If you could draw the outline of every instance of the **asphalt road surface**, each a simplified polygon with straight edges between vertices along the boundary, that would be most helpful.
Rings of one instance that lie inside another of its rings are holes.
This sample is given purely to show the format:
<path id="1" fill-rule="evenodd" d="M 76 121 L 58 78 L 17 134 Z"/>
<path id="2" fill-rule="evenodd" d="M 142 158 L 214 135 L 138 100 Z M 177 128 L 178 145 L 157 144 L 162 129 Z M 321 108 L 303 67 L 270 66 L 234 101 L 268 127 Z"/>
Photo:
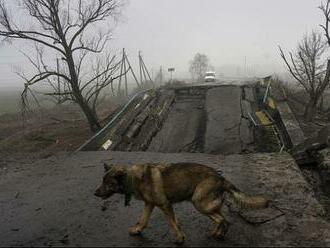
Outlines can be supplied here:
<path id="1" fill-rule="evenodd" d="M 230 154 L 256 152 L 258 147 L 258 140 L 254 138 L 255 129 L 248 115 L 256 111 L 256 98 L 253 85 L 218 85 L 204 86 L 189 86 L 172 89 L 165 89 L 159 90 L 151 97 L 141 100 L 142 104 L 137 100 L 132 101 L 132 105 L 127 110 L 111 127 L 106 128 L 84 147 L 83 150 L 94 151 L 103 150 L 102 145 L 109 140 L 112 145 L 106 150 L 125 151 L 140 151 L 174 153 L 183 152 L 217 154 Z"/>
<path id="2" fill-rule="evenodd" d="M 249 87 L 244 87 L 233 85 L 226 85 L 207 89 L 203 95 L 199 97 L 187 94 L 185 97 L 177 99 L 171 108 L 168 116 L 161 129 L 153 139 L 150 144 L 148 151 L 157 152 L 200 152 L 212 154 L 231 154 L 240 153 L 253 148 L 254 139 L 253 134 L 253 128 L 248 117 L 248 113 L 252 112 L 251 102 L 255 101 Z"/>
<path id="3" fill-rule="evenodd" d="M 182 203 L 175 205 L 177 217 L 187 236 L 186 246 L 310 246 L 330 246 L 330 225 L 322 216 L 322 208 L 313 196 L 313 191 L 305 181 L 299 169 L 290 156 L 286 154 L 259 154 L 218 156 L 202 154 L 173 154 L 109 152 L 82 152 L 71 155 L 61 154 L 45 159 L 28 166 L 12 162 L 0 169 L 0 246 L 172 246 L 173 237 L 164 218 L 158 209 L 153 213 L 149 227 L 144 232 L 143 237 L 130 237 L 126 229 L 135 224 L 142 210 L 142 202 L 133 200 L 130 207 L 124 207 L 123 196 L 116 196 L 110 199 L 108 211 L 101 211 L 101 200 L 93 196 L 93 192 L 100 182 L 103 172 L 102 162 L 112 160 L 113 163 L 130 165 L 136 163 L 156 161 L 168 162 L 191 161 L 203 163 L 222 170 L 225 177 L 233 182 L 237 187 L 250 194 L 261 194 L 273 200 L 273 206 L 265 210 L 244 212 L 239 213 L 234 206 L 229 209 L 230 201 L 226 203 L 223 213 L 231 224 L 225 240 L 217 241 L 209 237 L 209 232 L 213 227 L 208 219 L 197 212 L 190 203 Z"/>
<path id="4" fill-rule="evenodd" d="M 235 86 L 225 86 L 223 87 L 215 88 L 208 90 L 206 98 L 207 126 L 205 136 L 205 143 L 204 150 L 206 153 L 217 154 L 227 154 L 240 153 L 246 148 L 247 144 L 253 142 L 253 133 L 246 115 L 244 119 L 244 113 L 252 111 L 243 108 L 251 107 L 247 104 L 242 105 L 244 88 Z"/>
<path id="5" fill-rule="evenodd" d="M 168 115 L 168 116 L 159 132 L 157 134 L 153 139 L 148 147 L 148 151 L 155 152 L 184 152 L 195 151 L 199 149 L 198 144 L 204 141 L 199 139 L 199 135 L 204 134 L 204 130 L 200 129 L 201 125 L 205 122 L 204 107 L 204 99 L 191 99 L 187 98 L 187 99 L 176 100 Z"/>

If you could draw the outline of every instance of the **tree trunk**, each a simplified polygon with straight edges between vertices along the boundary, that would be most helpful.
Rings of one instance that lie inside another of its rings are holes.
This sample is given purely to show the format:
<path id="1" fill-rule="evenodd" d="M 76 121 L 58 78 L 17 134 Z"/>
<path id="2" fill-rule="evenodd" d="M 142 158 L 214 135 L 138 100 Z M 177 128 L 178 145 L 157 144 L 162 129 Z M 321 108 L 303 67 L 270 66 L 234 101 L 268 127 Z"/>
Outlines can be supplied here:
<path id="1" fill-rule="evenodd" d="M 83 96 L 80 87 L 79 89 L 78 76 L 76 72 L 75 67 L 75 66 L 72 54 L 72 51 L 68 48 L 66 44 L 65 43 L 65 48 L 67 56 L 67 63 L 71 77 L 71 81 L 70 82 L 72 89 L 73 94 L 75 98 L 76 102 L 80 107 L 85 115 L 89 124 L 90 130 L 94 133 L 100 130 L 101 126 L 98 119 L 96 111 L 95 111 L 91 108 L 86 100 Z"/>
<path id="2" fill-rule="evenodd" d="M 86 117 L 89 124 L 90 130 L 94 133 L 100 130 L 101 128 L 96 112 L 92 109 L 81 95 L 81 93 L 82 92 L 78 91 L 76 96 L 75 97 L 77 101 L 78 104 L 82 110 Z"/>
<path id="3" fill-rule="evenodd" d="M 317 98 L 311 97 L 305 108 L 304 117 L 305 120 L 308 121 L 313 121 L 317 112 L 318 101 Z"/>
<path id="4" fill-rule="evenodd" d="M 85 115 L 89 124 L 90 130 L 94 133 L 100 130 L 101 126 L 98 119 L 96 111 L 93 110 L 86 101 L 82 95 L 80 90 L 77 84 L 72 81 L 71 80 L 72 91 L 75 98 L 76 102 L 80 107 Z"/>
<path id="5" fill-rule="evenodd" d="M 66 62 L 68 67 L 71 78 L 70 84 L 72 89 L 72 92 L 75 98 L 75 102 L 79 105 L 86 117 L 89 124 L 90 129 L 93 133 L 98 131 L 101 127 L 97 115 L 96 111 L 94 111 L 83 96 L 81 90 L 79 86 L 79 76 L 77 73 L 73 56 L 73 52 L 72 47 L 69 47 L 64 33 L 62 29 L 61 22 L 57 12 L 55 10 L 55 16 L 58 27 L 57 32 L 62 41 L 62 45 L 65 51 L 66 58 Z"/>
<path id="6" fill-rule="evenodd" d="M 324 105 L 324 99 L 323 94 L 320 98 L 319 104 L 318 105 L 318 109 L 322 112 L 324 112 L 324 108 L 325 110 Z"/>
<path id="7" fill-rule="evenodd" d="M 81 104 L 79 104 L 85 115 L 87 119 L 89 124 L 90 130 L 94 133 L 100 130 L 101 128 L 101 126 L 98 119 L 96 112 L 90 108 L 91 107 L 87 104 L 83 103 Z"/>

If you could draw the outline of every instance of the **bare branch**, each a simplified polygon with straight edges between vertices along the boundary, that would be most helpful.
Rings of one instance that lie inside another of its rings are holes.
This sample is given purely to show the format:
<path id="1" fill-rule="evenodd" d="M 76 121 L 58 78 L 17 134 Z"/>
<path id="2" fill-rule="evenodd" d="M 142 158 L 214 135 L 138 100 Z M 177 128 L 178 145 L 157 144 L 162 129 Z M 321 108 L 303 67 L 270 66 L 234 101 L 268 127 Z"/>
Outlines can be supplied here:
<path id="1" fill-rule="evenodd" d="M 113 76 L 117 69 L 119 63 L 115 63 L 115 56 L 107 57 L 102 66 L 98 65 L 97 73 L 90 72 L 91 63 L 85 66 L 87 60 L 95 62 L 92 56 L 87 55 L 103 56 L 102 52 L 110 39 L 111 30 L 108 25 L 103 25 L 101 32 L 94 32 L 100 28 L 97 24 L 109 20 L 113 20 L 119 9 L 119 0 L 77 0 L 73 1 L 61 0 L 19 0 L 22 4 L 20 10 L 28 12 L 30 28 L 22 28 L 26 25 L 20 24 L 6 7 L 3 0 L 0 0 L 0 36 L 9 40 L 22 40 L 34 42 L 36 55 L 34 59 L 26 53 L 23 54 L 33 66 L 36 71 L 33 76 L 28 77 L 22 73 L 18 73 L 25 82 L 22 100 L 24 104 L 28 103 L 27 94 L 32 92 L 30 86 L 43 84 L 51 87 L 52 92 L 46 93 L 49 97 L 57 97 L 59 102 L 68 100 L 76 102 L 84 113 L 92 131 L 97 131 L 100 127 L 95 105 L 102 89 L 108 85 L 112 85 Z M 94 75 L 86 80 L 84 75 Z M 56 59 L 56 69 L 53 63 Z"/>
<path id="2" fill-rule="evenodd" d="M 81 1 L 79 1 L 79 16 L 81 23 L 79 24 L 79 28 L 73 36 L 69 44 L 69 47 L 72 48 L 74 43 L 78 37 L 82 34 L 87 27 L 91 24 L 98 21 L 101 21 L 112 15 L 118 7 L 117 1 L 111 0 L 96 0 L 98 1 L 94 1 L 94 4 L 90 6 L 95 6 L 94 8 L 88 9 L 83 10 Z"/>
<path id="3" fill-rule="evenodd" d="M 289 62 L 280 46 L 279 48 L 280 54 L 290 73 L 297 81 L 299 85 L 303 87 L 309 96 L 309 100 L 305 110 L 305 117 L 308 121 L 312 120 L 316 112 L 317 105 L 324 91 L 329 84 L 330 74 L 330 64 L 329 60 L 325 71 L 325 65 L 323 56 L 327 48 L 327 43 L 324 42 L 320 33 L 313 31 L 310 35 L 306 34 L 302 40 L 298 45 L 295 53 L 289 53 L 291 62 Z M 323 7 L 325 12 L 329 12 L 329 4 Z M 323 28 L 327 28 L 326 24 Z M 328 34 L 326 31 L 326 37 Z"/>
<path id="4" fill-rule="evenodd" d="M 297 81 L 303 85 L 303 84 L 302 80 L 301 80 L 299 75 L 298 75 L 296 67 L 295 70 L 297 72 L 294 72 L 285 55 L 281 47 L 279 45 L 278 47 L 280 51 L 280 55 L 284 61 L 288 69 L 291 74 Z M 291 53 L 291 60 L 294 67 L 295 67 L 295 63 L 292 61 L 294 61 Z"/>

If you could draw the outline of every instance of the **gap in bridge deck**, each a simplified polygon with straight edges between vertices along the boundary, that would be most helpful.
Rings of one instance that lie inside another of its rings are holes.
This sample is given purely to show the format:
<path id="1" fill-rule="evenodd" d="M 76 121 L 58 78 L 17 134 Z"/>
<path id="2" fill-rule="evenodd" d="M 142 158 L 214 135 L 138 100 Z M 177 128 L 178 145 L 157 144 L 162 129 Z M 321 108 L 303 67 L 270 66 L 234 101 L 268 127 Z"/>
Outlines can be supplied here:
<path id="1" fill-rule="evenodd" d="M 205 89 L 200 89 L 202 90 L 192 92 L 189 90 L 178 91 L 175 102 L 170 110 L 170 112 L 161 129 L 154 138 L 149 146 L 148 151 L 157 152 L 203 152 L 203 148 L 205 127 L 204 128 L 206 122 L 204 106 L 205 100 Z"/>
<path id="2" fill-rule="evenodd" d="M 178 152 L 196 152 L 214 154 L 229 154 L 262 152 L 264 148 L 269 146 L 268 152 L 277 150 L 266 144 L 270 143 L 259 124 L 251 121 L 251 115 L 260 110 L 259 96 L 256 91 L 256 85 L 202 85 L 198 86 L 188 86 L 173 88 L 162 88 L 155 91 L 146 93 L 140 96 L 140 103 L 136 102 L 134 104 L 139 107 L 129 107 L 115 124 L 98 135 L 96 144 L 103 144 L 108 142 L 110 146 L 106 150 L 127 151 Z M 91 149 L 102 150 L 102 145 Z"/>

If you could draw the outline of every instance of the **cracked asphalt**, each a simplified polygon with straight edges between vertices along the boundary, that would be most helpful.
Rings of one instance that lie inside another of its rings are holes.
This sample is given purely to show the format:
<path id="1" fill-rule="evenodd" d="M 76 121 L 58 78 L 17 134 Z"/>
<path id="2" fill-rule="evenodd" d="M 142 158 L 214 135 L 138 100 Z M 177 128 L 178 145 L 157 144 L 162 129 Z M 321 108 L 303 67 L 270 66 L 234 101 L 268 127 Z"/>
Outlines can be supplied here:
<path id="1" fill-rule="evenodd" d="M 225 240 L 217 241 L 209 237 L 209 232 L 213 226 L 208 218 L 201 215 L 187 202 L 175 205 L 175 212 L 187 236 L 186 246 L 330 246 L 330 225 L 322 215 L 324 210 L 314 197 L 313 190 L 306 182 L 299 168 L 288 154 L 267 154 L 223 155 L 159 153 L 139 152 L 80 152 L 72 154 L 61 153 L 28 166 L 12 162 L 0 169 L 0 246 L 140 246 L 172 246 L 173 237 L 164 218 L 158 209 L 153 213 L 149 227 L 144 232 L 143 237 L 130 237 L 126 229 L 135 224 L 142 210 L 142 203 L 133 199 L 131 207 L 124 207 L 124 200 L 121 195 L 110 198 L 106 212 L 101 210 L 102 201 L 92 195 L 101 180 L 103 170 L 102 163 L 108 161 L 129 166 L 135 163 L 154 162 L 187 162 L 192 161 L 202 163 L 220 169 L 225 177 L 246 193 L 264 195 L 273 201 L 273 205 L 267 209 L 259 211 L 240 211 L 228 200 L 222 211 L 231 225 Z"/>
<path id="2" fill-rule="evenodd" d="M 178 96 L 170 109 L 169 113 L 160 130 L 155 136 L 148 147 L 148 151 L 155 152 L 199 152 L 213 154 L 234 154 L 249 151 L 255 151 L 256 147 L 252 125 L 247 114 L 252 112 L 252 105 L 255 101 L 253 93 L 253 88 L 248 86 L 226 85 L 202 89 L 194 89 L 199 92 L 199 96 L 189 92 Z"/>

